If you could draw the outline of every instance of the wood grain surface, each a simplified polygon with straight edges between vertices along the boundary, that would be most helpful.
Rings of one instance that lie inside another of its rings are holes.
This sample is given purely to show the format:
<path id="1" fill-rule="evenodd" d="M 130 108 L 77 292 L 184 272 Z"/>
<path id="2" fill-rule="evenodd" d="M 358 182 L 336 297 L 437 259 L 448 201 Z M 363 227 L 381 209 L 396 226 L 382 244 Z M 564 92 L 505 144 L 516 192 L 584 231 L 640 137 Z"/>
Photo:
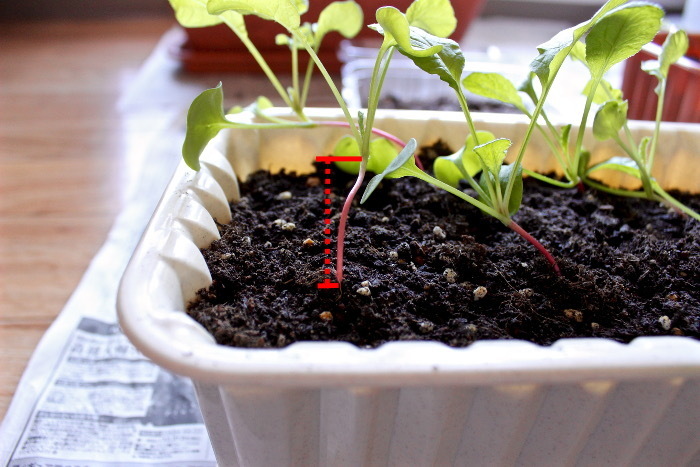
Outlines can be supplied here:
<path id="1" fill-rule="evenodd" d="M 32 22 L 0 24 L 0 181 L 0 418 L 4 417 L 18 381 L 39 339 L 66 302 L 95 253 L 103 242 L 116 215 L 123 206 L 126 150 L 129 128 L 123 125 L 125 115 L 117 110 L 116 103 L 160 38 L 173 24 L 172 18 L 78 22 Z"/>

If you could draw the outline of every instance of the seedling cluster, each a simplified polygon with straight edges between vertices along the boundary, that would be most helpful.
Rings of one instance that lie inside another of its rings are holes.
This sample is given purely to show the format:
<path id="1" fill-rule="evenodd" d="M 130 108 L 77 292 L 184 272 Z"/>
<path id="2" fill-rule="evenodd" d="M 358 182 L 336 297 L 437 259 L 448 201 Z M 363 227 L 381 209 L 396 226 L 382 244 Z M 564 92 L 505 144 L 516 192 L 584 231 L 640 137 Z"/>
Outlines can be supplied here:
<path id="1" fill-rule="evenodd" d="M 518 87 L 499 74 L 474 72 L 464 77 L 465 58 L 458 44 L 448 38 L 458 24 L 449 0 L 415 0 L 405 12 L 389 6 L 377 9 L 375 23 L 368 26 L 382 36 L 368 90 L 367 108 L 353 115 L 317 54 L 325 35 L 336 31 L 348 39 L 357 35 L 364 23 L 361 7 L 353 0 L 337 1 L 324 8 L 316 23 L 302 23 L 301 17 L 308 9 L 308 0 L 169 0 L 184 27 L 203 27 L 225 22 L 244 43 L 282 99 L 296 115 L 296 120 L 278 118 L 265 113 L 272 103 L 263 97 L 245 109 L 238 107 L 224 115 L 221 85 L 203 92 L 192 102 L 187 119 L 187 133 L 183 148 L 184 161 L 196 171 L 199 167 L 199 158 L 206 144 L 223 128 L 309 128 L 323 125 L 348 127 L 350 135 L 338 142 L 334 153 L 339 156 L 361 155 L 361 162 L 339 165 L 344 170 L 357 173 L 357 178 L 345 201 L 338 226 L 336 278 L 342 282 L 344 238 L 350 207 L 368 171 L 376 174 L 368 183 L 360 202 L 367 200 L 384 178 L 416 177 L 464 200 L 519 234 L 544 255 L 556 273 L 560 274 L 556 261 L 546 248 L 512 219 L 521 206 L 523 190 L 522 174 L 565 188 L 588 186 L 615 194 L 664 202 L 700 221 L 700 215 L 670 196 L 652 177 L 669 67 L 687 51 L 688 39 L 682 30 L 669 34 L 659 60 L 643 64 L 644 70 L 658 78 L 658 110 L 654 134 L 635 142 L 627 125 L 627 104 L 621 93 L 603 78 L 610 68 L 635 54 L 659 32 L 664 10 L 652 3 L 611 0 L 604 4 L 591 19 L 561 32 L 539 47 L 528 77 Z M 416 66 L 446 83 L 455 92 L 469 130 L 463 147 L 454 154 L 436 159 L 432 176 L 424 171 L 416 157 L 416 139 L 405 142 L 373 126 L 389 64 L 396 51 L 411 59 Z M 477 129 L 469 110 L 465 90 L 515 106 L 529 118 L 529 124 L 513 163 L 504 163 L 512 141 Z M 556 77 L 568 56 L 583 63 L 591 75 L 585 90 L 586 102 L 576 131 L 571 123 L 558 128 L 549 118 L 544 106 Z M 276 43 L 290 49 L 292 84 L 285 88 L 247 35 L 244 16 L 252 14 L 281 24 L 289 34 L 276 37 Z M 314 68 L 322 74 L 345 117 L 345 122 L 314 122 L 305 115 L 304 109 Z M 522 164 L 526 148 L 535 130 L 543 136 L 565 175 L 561 181 L 526 169 Z M 587 124 L 595 105 L 592 132 L 597 139 L 613 139 L 625 154 L 590 166 L 590 156 L 583 144 Z M 641 190 L 629 190 L 607 187 L 593 177 L 601 169 L 618 171 L 638 178 Z M 234 115 L 245 110 L 256 115 L 261 123 L 237 122 Z M 311 59 L 303 74 L 299 67 L 298 53 L 307 53 Z M 474 196 L 458 188 L 465 180 Z"/>

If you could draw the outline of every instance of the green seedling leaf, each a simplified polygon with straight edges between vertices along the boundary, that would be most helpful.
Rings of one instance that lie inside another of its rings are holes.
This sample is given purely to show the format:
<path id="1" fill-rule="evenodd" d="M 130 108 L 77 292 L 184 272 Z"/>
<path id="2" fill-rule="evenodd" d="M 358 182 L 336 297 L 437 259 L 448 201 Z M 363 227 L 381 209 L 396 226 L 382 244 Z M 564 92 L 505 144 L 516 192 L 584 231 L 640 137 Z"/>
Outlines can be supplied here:
<path id="1" fill-rule="evenodd" d="M 596 164 L 587 170 L 586 175 L 589 175 L 599 170 L 606 169 L 618 171 L 635 177 L 641 180 L 641 174 L 636 162 L 630 158 L 622 156 L 616 156 L 604 161 Z"/>
<path id="2" fill-rule="evenodd" d="M 372 178 L 367 185 L 360 202 L 361 204 L 365 202 L 385 177 L 391 174 L 393 178 L 400 178 L 404 176 L 417 174 L 422 172 L 417 167 L 413 156 L 417 147 L 417 143 L 415 139 L 411 138 L 406 145 L 392 161 L 386 167 L 382 172 Z"/>
<path id="3" fill-rule="evenodd" d="M 363 25 L 363 12 L 361 7 L 354 1 L 350 0 L 348 1 L 337 1 L 330 4 L 324 8 L 319 17 L 315 30 L 315 40 L 316 46 L 320 45 L 323 38 L 327 33 L 335 31 L 339 33 L 346 38 L 351 38 L 356 36 L 360 31 Z"/>
<path id="4" fill-rule="evenodd" d="M 464 67 L 465 61 L 464 57 L 457 43 L 449 39 L 441 38 L 433 35 L 418 28 L 410 27 L 410 41 L 413 47 L 419 49 L 428 50 L 437 49 L 436 53 L 426 56 L 418 56 L 406 52 L 403 48 L 399 48 L 400 52 L 409 58 L 420 68 L 427 73 L 437 75 L 441 80 L 445 82 L 452 88 L 459 92 L 460 82 Z"/>
<path id="5" fill-rule="evenodd" d="M 590 30 L 586 39 L 586 61 L 593 77 L 600 77 L 614 65 L 636 54 L 642 47 L 653 39 L 661 25 L 661 20 L 664 14 L 662 9 L 656 5 L 640 3 L 632 3 L 613 11 L 599 20 Z"/>
<path id="6" fill-rule="evenodd" d="M 477 131 L 476 136 L 472 134 L 468 135 L 466 139 L 465 144 L 461 149 L 452 155 L 437 157 L 434 162 L 433 171 L 436 178 L 454 187 L 458 187 L 460 180 L 466 178 L 466 175 L 473 177 L 482 170 L 482 165 L 478 155 L 474 151 L 474 147 L 477 146 L 477 141 L 491 141 L 496 138 L 491 132 L 485 131 Z"/>
<path id="7" fill-rule="evenodd" d="M 593 134 L 599 140 L 603 141 L 609 139 L 616 139 L 620 131 L 626 123 L 627 119 L 628 104 L 627 101 L 609 101 L 602 105 L 598 110 L 595 116 L 593 124 Z"/>
<path id="8" fill-rule="evenodd" d="M 478 95 L 513 105 L 517 108 L 522 111 L 526 110 L 521 97 L 516 88 L 508 79 L 501 75 L 496 73 L 490 73 L 474 72 L 467 76 L 462 82 L 463 86 L 469 91 Z"/>
<path id="9" fill-rule="evenodd" d="M 462 152 L 461 150 L 456 153 L 448 156 L 440 156 L 435 159 L 433 165 L 433 175 L 439 180 L 455 188 L 459 186 L 459 182 L 464 177 L 460 168 L 461 164 L 461 156 Z"/>
<path id="10" fill-rule="evenodd" d="M 517 213 L 522 203 L 523 193 L 522 166 L 518 164 L 517 167 L 517 171 L 515 180 L 508 203 L 508 209 L 511 216 Z M 499 184 L 500 182 L 502 192 L 505 192 L 509 179 L 514 169 L 515 164 L 508 164 L 501 167 L 499 174 Z"/>
<path id="11" fill-rule="evenodd" d="M 586 48 L 584 43 L 580 41 L 576 41 L 571 49 L 570 53 L 570 57 L 575 60 L 577 60 L 587 65 L 586 62 Z"/>
<path id="12" fill-rule="evenodd" d="M 207 4 L 207 9 L 210 14 L 217 15 L 224 13 L 228 11 L 233 11 L 243 15 L 252 14 L 270 20 L 277 22 L 289 30 L 295 30 L 300 27 L 301 23 L 300 15 L 308 10 L 308 2 L 299 0 L 209 0 Z"/>
<path id="13" fill-rule="evenodd" d="M 393 143 L 384 138 L 376 138 L 370 142 L 369 156 L 367 166 L 367 170 L 374 173 L 381 173 L 391 162 L 397 155 L 399 151 Z M 339 157 L 355 157 L 360 156 L 360 150 L 357 141 L 353 138 L 349 136 L 345 136 L 338 141 L 333 151 L 333 155 Z M 359 172 L 360 162 L 344 161 L 336 161 L 336 166 L 347 173 L 356 174 Z M 390 173 L 386 178 L 393 178 Z"/>
<path id="14" fill-rule="evenodd" d="M 651 137 L 647 136 L 640 141 L 638 148 L 638 153 L 642 155 L 644 161 L 648 160 L 649 156 L 649 145 L 652 139 Z"/>
<path id="15" fill-rule="evenodd" d="M 200 167 L 199 158 L 202 152 L 211 139 L 215 137 L 221 129 L 231 126 L 231 122 L 226 119 L 223 110 L 223 99 L 222 84 L 220 83 L 216 88 L 206 90 L 194 99 L 188 111 L 186 135 L 182 151 L 184 160 L 189 167 L 198 171 Z"/>
<path id="16" fill-rule="evenodd" d="M 234 12 L 226 12 L 220 15 L 213 15 L 208 12 L 207 7 L 207 0 L 169 0 L 171 6 L 175 12 L 176 19 L 181 26 L 188 28 L 195 28 L 213 26 L 224 22 L 233 29 L 240 35 L 247 35 L 244 19 L 241 14 Z"/>
<path id="17" fill-rule="evenodd" d="M 642 63 L 642 69 L 646 72 L 656 77 L 661 81 L 667 78 L 670 67 L 680 59 L 687 52 L 689 45 L 689 41 L 686 31 L 678 30 L 668 35 L 662 47 L 662 50 L 658 60 L 650 60 Z"/>
<path id="18" fill-rule="evenodd" d="M 598 86 L 595 89 L 595 93 L 592 102 L 599 105 L 611 100 L 622 101 L 622 91 L 613 87 L 607 80 L 601 79 Z M 590 93 L 591 89 L 595 82 L 595 80 L 591 79 L 587 83 L 582 93 L 583 95 L 587 95 Z"/>
<path id="19" fill-rule="evenodd" d="M 415 0 L 408 8 L 405 15 L 410 26 L 417 27 L 431 34 L 439 37 L 446 38 L 452 34 L 456 28 L 457 22 L 452 5 L 449 0 Z"/>
<path id="20" fill-rule="evenodd" d="M 481 161 L 483 167 L 495 177 L 498 177 L 501 167 L 506 156 L 507 151 L 512 144 L 512 142 L 505 138 L 499 138 L 474 147 L 474 151 Z"/>
<path id="21" fill-rule="evenodd" d="M 437 44 L 416 43 L 420 47 L 415 49 L 414 44 L 411 40 L 411 29 L 422 31 L 418 28 L 411 28 L 405 15 L 397 9 L 393 7 L 382 7 L 377 10 L 376 17 L 380 27 L 373 28 L 384 35 L 384 45 L 397 45 L 402 53 L 410 57 L 428 57 L 439 52 L 442 46 Z"/>
<path id="22" fill-rule="evenodd" d="M 560 133 L 558 135 L 559 142 L 562 148 L 565 150 L 569 147 L 570 136 L 572 125 L 568 124 L 564 126 L 561 129 Z"/>
<path id="23" fill-rule="evenodd" d="M 576 43 L 603 17 L 610 11 L 625 3 L 627 0 L 611 0 L 601 7 L 591 19 L 560 32 L 548 41 L 538 46 L 539 55 L 533 61 L 530 65 L 531 70 L 537 75 L 543 86 L 546 85 L 561 66 L 564 60 Z"/>

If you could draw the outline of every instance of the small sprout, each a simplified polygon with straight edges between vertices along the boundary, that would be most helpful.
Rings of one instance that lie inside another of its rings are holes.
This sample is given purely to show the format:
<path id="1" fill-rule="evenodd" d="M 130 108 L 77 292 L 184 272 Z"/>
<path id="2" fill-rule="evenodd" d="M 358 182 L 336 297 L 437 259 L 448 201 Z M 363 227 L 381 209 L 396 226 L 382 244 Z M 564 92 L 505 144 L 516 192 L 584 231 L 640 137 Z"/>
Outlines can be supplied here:
<path id="1" fill-rule="evenodd" d="M 310 247 L 314 245 L 315 245 L 315 241 L 310 238 L 307 238 L 302 242 L 304 247 Z"/>
<path id="2" fill-rule="evenodd" d="M 487 295 L 488 291 L 486 287 L 482 286 L 477 286 L 473 291 L 474 301 L 477 301 L 482 299 Z"/>
<path id="3" fill-rule="evenodd" d="M 356 290 L 356 292 L 357 294 L 368 297 L 371 296 L 371 292 L 369 288 L 367 287 L 361 287 Z"/>
<path id="4" fill-rule="evenodd" d="M 280 193 L 279 193 L 276 198 L 279 200 L 290 200 L 292 197 L 292 193 L 289 191 L 284 191 Z"/>
<path id="5" fill-rule="evenodd" d="M 568 318 L 580 323 L 583 322 L 583 314 L 580 310 L 572 309 L 565 309 L 564 311 L 564 315 Z"/>
<path id="6" fill-rule="evenodd" d="M 296 225 L 294 223 L 290 222 L 285 222 L 285 223 L 281 225 L 281 229 L 285 231 L 292 231 L 296 229 Z"/>
<path id="7" fill-rule="evenodd" d="M 664 315 L 659 318 L 658 321 L 660 325 L 665 331 L 669 331 L 671 328 L 671 320 L 668 316 Z"/>
<path id="8" fill-rule="evenodd" d="M 443 240 L 446 238 L 446 234 L 444 230 L 439 226 L 435 226 L 432 231 L 434 236 L 438 239 Z"/>
<path id="9" fill-rule="evenodd" d="M 322 321 L 329 322 L 333 320 L 333 316 L 331 312 L 327 311 L 325 311 L 320 313 L 319 317 Z"/>
<path id="10" fill-rule="evenodd" d="M 457 274 L 453 269 L 449 268 L 448 268 L 444 270 L 443 275 L 449 284 L 450 283 L 454 283 L 456 282 Z"/>

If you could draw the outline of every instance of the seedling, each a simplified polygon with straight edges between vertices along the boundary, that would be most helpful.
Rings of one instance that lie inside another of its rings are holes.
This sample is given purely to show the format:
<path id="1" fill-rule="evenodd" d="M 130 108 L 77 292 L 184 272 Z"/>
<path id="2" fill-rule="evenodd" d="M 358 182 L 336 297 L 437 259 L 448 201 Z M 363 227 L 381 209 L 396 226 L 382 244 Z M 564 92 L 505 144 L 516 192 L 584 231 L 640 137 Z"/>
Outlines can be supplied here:
<path id="1" fill-rule="evenodd" d="M 247 109 L 264 121 L 252 124 L 228 120 L 222 109 L 223 96 L 221 86 L 205 91 L 194 100 L 189 112 L 186 138 L 183 148 L 183 157 L 187 164 L 195 170 L 199 170 L 199 158 L 206 144 L 223 128 L 306 128 L 322 125 L 344 126 L 349 128 L 362 156 L 357 181 L 346 198 L 338 228 L 336 273 L 338 282 L 342 282 L 344 238 L 349 208 L 363 180 L 370 152 L 370 135 L 375 134 L 385 137 L 403 147 L 405 143 L 394 136 L 373 127 L 380 93 L 393 52 L 399 43 L 418 56 L 428 56 L 442 48 L 439 44 L 429 48 L 412 48 L 406 35 L 395 36 L 386 35 L 376 60 L 369 91 L 369 103 L 365 113 L 359 113 L 356 121 L 351 114 L 341 94 L 317 54 L 323 38 L 329 32 L 336 31 L 347 37 L 356 35 L 362 24 L 362 12 L 358 4 L 351 0 L 333 3 L 324 9 L 315 25 L 301 22 L 301 16 L 307 9 L 307 0 L 170 0 L 183 27 L 199 27 L 222 23 L 227 24 L 245 44 L 285 103 L 294 110 L 300 121 L 292 121 L 265 115 L 265 100 Z M 280 23 L 290 35 L 277 37 L 277 43 L 288 46 L 292 55 L 292 86 L 286 91 L 247 35 L 244 18 L 248 13 Z M 406 28 L 421 28 L 438 36 L 447 36 L 454 31 L 456 20 L 449 0 L 416 0 L 404 14 L 393 8 L 381 8 L 376 15 L 388 24 L 404 22 Z M 345 116 L 346 122 L 311 122 L 303 112 L 308 92 L 311 73 L 314 66 L 320 71 Z M 298 51 L 303 49 L 309 54 L 311 61 L 300 85 L 298 65 Z"/>
<path id="2" fill-rule="evenodd" d="M 408 16 L 391 7 L 378 9 L 377 16 L 378 24 L 372 27 L 385 36 L 382 47 L 388 46 L 397 48 L 402 54 L 408 57 L 422 70 L 437 76 L 455 91 L 470 132 L 464 147 L 456 154 L 439 160 L 435 170 L 436 178 L 426 174 L 416 166 L 412 156 L 416 145 L 413 139 L 386 168 L 371 180 L 363 196 L 363 202 L 372 193 L 383 178 L 413 176 L 451 193 L 457 196 L 499 220 L 524 238 L 546 257 L 557 274 L 560 273 L 556 261 L 543 245 L 514 221 L 511 216 L 520 208 L 523 186 L 522 181 L 521 154 L 514 164 L 504 165 L 507 151 L 512 144 L 510 140 L 502 138 L 496 139 L 493 134 L 476 130 L 461 83 L 465 62 L 464 56 L 457 43 L 449 39 L 436 36 L 422 29 L 411 26 Z M 477 199 L 456 188 L 459 179 L 464 179 L 478 195 Z M 473 177 L 480 171 L 481 175 L 478 181 Z M 531 133 L 532 124 L 526 138 L 526 143 Z"/>
<path id="3" fill-rule="evenodd" d="M 561 32 L 538 48 L 540 54 L 531 64 L 532 72 L 518 88 L 500 75 L 489 73 L 472 73 L 463 80 L 464 87 L 474 93 L 513 105 L 530 118 L 549 146 L 564 175 L 564 180 L 557 180 L 524 168 L 523 172 L 532 177 L 563 188 L 586 185 L 621 196 L 638 197 L 664 202 L 700 220 L 699 215 L 666 193 L 652 177 L 651 173 L 658 140 L 668 70 L 687 50 L 687 35 L 681 31 L 670 34 L 665 42 L 660 60 L 644 63 L 645 70 L 659 79 L 656 91 L 659 96 L 655 129 L 652 137 L 643 139 L 638 145 L 633 139 L 627 123 L 627 102 L 623 100 L 622 92 L 611 85 L 603 76 L 612 67 L 640 51 L 658 33 L 664 11 L 655 4 L 613 0 L 608 2 L 588 21 Z M 567 56 L 584 63 L 590 74 L 590 79 L 584 90 L 586 99 L 573 148 L 570 143 L 572 124 L 557 128 L 548 117 L 543 106 L 554 80 Z M 593 105 L 600 105 L 593 120 L 593 134 L 599 140 L 614 139 L 627 155 L 618 156 L 589 167 L 590 155 L 583 146 L 583 139 Z M 592 178 L 591 174 L 603 169 L 623 172 L 640 180 L 642 191 L 626 190 L 608 187 Z M 536 108 L 532 113 L 524 103 L 520 93 L 524 93 Z M 536 92 L 534 78 L 539 80 L 541 91 Z"/>

